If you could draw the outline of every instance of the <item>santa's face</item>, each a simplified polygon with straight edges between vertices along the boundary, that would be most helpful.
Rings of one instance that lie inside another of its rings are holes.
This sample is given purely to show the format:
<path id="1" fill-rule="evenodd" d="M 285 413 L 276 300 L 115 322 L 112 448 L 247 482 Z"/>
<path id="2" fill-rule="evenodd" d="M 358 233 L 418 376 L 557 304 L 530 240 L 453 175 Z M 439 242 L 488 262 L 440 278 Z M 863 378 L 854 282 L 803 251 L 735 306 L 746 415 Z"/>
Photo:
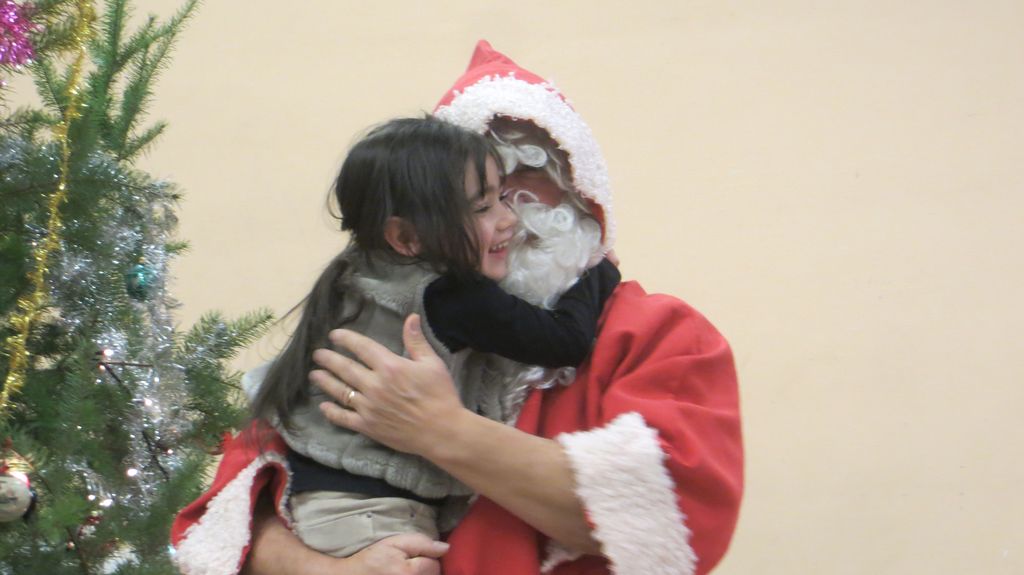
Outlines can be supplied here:
<path id="1" fill-rule="evenodd" d="M 497 145 L 507 172 L 503 188 L 519 217 L 519 230 L 509 248 L 508 275 L 501 284 L 505 290 L 536 305 L 551 306 L 560 294 L 568 289 L 601 252 L 601 232 L 599 223 L 578 207 L 584 202 L 570 196 L 571 181 L 563 181 L 562 175 L 568 175 L 568 159 L 548 133 L 531 122 L 508 117 L 499 117 L 492 120 L 490 136 Z"/>
<path id="2" fill-rule="evenodd" d="M 529 192 L 536 196 L 539 201 L 549 206 L 557 206 L 565 200 L 566 192 L 558 186 L 543 169 L 524 166 L 520 166 L 513 173 L 506 175 L 505 189 L 513 193 L 520 190 Z"/>
<path id="3" fill-rule="evenodd" d="M 546 174 L 541 173 L 530 178 L 543 186 L 519 190 L 526 193 L 512 194 L 521 228 L 510 248 L 508 264 L 509 274 L 502 283 L 503 289 L 536 305 L 551 307 L 559 295 L 571 286 L 579 275 L 601 251 L 601 231 L 598 223 L 585 215 L 568 200 L 554 206 L 547 203 L 557 197 L 568 198 Z M 526 200 L 527 193 L 539 196 L 543 194 L 547 202 Z"/>

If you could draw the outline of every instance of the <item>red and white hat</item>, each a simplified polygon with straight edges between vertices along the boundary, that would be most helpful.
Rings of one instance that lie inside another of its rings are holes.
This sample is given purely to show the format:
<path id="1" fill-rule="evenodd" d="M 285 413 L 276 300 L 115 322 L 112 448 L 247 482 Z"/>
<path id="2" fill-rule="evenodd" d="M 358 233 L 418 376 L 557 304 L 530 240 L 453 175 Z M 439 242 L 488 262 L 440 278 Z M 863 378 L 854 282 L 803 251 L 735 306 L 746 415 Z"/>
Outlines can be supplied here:
<path id="1" fill-rule="evenodd" d="M 614 242 L 614 223 L 611 216 L 611 191 L 605 160 L 589 127 L 555 86 L 537 75 L 520 67 L 508 57 L 492 48 L 486 40 L 480 40 L 477 45 L 467 70 L 441 99 L 434 111 L 436 117 L 479 133 L 485 133 L 492 119 L 498 116 L 530 121 L 547 132 L 568 156 L 574 189 L 595 208 L 595 214 L 601 223 L 604 231 L 603 245 L 610 249 Z"/>

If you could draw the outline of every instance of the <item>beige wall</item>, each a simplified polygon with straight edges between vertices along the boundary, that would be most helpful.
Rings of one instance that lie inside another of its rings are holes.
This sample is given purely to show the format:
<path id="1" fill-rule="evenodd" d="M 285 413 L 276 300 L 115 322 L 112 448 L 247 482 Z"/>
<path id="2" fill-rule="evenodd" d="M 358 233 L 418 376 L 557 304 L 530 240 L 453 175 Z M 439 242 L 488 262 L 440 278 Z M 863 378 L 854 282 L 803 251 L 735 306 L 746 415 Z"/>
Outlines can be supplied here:
<path id="1" fill-rule="evenodd" d="M 172 128 L 145 164 L 182 185 L 181 234 L 194 248 L 175 268 L 183 326 L 213 307 L 234 314 L 266 305 L 282 313 L 302 296 L 321 266 L 344 243 L 322 211 L 328 182 L 356 132 L 372 122 L 429 108 L 466 65 L 474 41 L 483 36 L 526 66 L 554 79 L 587 118 L 607 154 L 614 183 L 623 272 L 653 290 L 680 296 L 706 313 L 733 342 L 741 376 L 748 464 L 746 500 L 735 541 L 720 574 L 1024 573 L 1024 425 L 1024 354 L 1021 251 L 1024 208 L 1024 3 L 1007 2 L 755 1 L 627 2 L 562 1 L 470 2 L 291 2 L 210 0 L 187 32 L 159 88 L 153 115 L 169 120 Z M 246 366 L 272 354 L 274 345 L 263 343 L 241 361 Z M 166 15 L 177 1 L 153 0 L 144 7 Z"/>

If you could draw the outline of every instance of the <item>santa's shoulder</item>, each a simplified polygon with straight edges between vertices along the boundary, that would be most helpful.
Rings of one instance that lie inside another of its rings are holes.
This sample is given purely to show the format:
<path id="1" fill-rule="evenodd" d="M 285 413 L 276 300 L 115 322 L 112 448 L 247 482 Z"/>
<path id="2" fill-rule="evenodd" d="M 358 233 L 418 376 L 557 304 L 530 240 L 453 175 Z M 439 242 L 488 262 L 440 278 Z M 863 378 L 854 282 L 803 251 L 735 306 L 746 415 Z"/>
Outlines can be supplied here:
<path id="1" fill-rule="evenodd" d="M 598 342 L 611 339 L 620 340 L 658 342 L 669 344 L 674 348 L 685 347 L 694 351 L 728 346 L 724 337 L 703 314 L 679 298 L 671 295 L 647 292 L 637 281 L 625 281 L 620 284 L 607 303 L 601 321 Z"/>

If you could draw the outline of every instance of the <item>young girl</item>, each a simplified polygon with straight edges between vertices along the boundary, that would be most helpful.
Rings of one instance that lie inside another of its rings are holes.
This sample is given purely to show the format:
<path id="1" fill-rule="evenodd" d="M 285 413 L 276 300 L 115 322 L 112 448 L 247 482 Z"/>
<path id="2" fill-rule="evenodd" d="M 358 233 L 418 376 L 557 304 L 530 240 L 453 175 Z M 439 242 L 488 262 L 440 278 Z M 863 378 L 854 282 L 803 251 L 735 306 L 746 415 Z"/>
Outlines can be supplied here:
<path id="1" fill-rule="evenodd" d="M 465 406 L 489 417 L 500 418 L 496 400 L 501 390 L 488 389 L 461 361 L 467 349 L 498 354 L 523 363 L 550 367 L 577 366 L 588 354 L 603 304 L 620 279 L 616 268 L 606 260 L 592 268 L 558 300 L 552 311 L 535 307 L 502 291 L 496 283 L 507 275 L 508 246 L 516 234 L 516 216 L 506 204 L 497 152 L 484 137 L 429 117 L 393 120 L 373 130 L 349 152 L 336 181 L 334 195 L 341 212 L 341 229 L 351 233 L 350 245 L 331 262 L 307 296 L 301 319 L 285 350 L 269 367 L 252 405 L 254 416 L 272 423 L 287 442 L 292 473 L 290 505 L 297 535 L 313 548 L 339 557 L 347 556 L 380 539 L 398 533 L 418 531 L 432 538 L 453 526 L 471 490 L 424 459 L 391 450 L 367 438 L 328 423 L 317 406 L 328 397 L 307 382 L 313 349 L 327 346 L 327 332 L 340 326 L 368 335 L 398 354 L 403 352 L 402 325 L 409 313 L 421 313 L 424 334 L 451 369 Z"/>

